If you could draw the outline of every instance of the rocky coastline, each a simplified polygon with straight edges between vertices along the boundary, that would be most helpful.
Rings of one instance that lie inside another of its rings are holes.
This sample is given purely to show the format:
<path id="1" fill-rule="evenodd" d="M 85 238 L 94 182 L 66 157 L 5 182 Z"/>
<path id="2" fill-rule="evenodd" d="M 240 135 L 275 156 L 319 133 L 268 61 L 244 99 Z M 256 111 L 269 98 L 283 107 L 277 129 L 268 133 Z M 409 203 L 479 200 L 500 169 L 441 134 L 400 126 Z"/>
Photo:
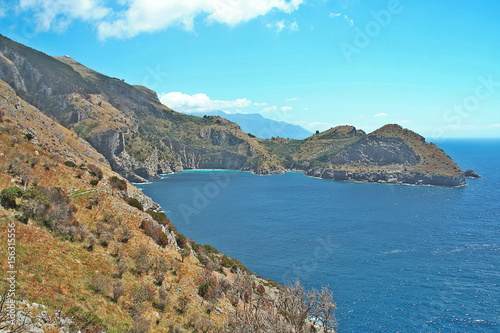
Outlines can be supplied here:
<path id="1" fill-rule="evenodd" d="M 442 175 L 438 175 L 415 173 L 400 171 L 384 171 L 372 172 L 368 171 L 356 172 L 343 170 L 323 169 L 311 169 L 304 172 L 308 176 L 325 179 L 344 181 L 369 182 L 376 183 L 401 184 L 422 185 L 449 186 L 453 187 L 466 185 L 465 176 L 453 177 Z"/>

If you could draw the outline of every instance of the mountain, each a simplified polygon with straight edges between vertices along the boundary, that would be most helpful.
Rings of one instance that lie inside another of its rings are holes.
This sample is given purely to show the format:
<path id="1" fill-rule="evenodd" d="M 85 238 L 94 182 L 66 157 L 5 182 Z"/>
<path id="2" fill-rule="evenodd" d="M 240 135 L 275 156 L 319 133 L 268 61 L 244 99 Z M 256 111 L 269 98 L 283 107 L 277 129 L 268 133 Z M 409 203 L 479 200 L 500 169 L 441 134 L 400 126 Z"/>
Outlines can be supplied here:
<path id="1" fill-rule="evenodd" d="M 145 87 L 130 85 L 118 79 L 105 76 L 89 69 L 68 57 L 51 57 L 1 36 L 0 41 L 0 48 L 2 67 L 0 76 L 14 88 L 17 94 L 49 116 L 87 140 L 107 159 L 113 169 L 131 181 L 142 181 L 157 174 L 196 168 L 222 168 L 247 170 L 260 174 L 279 173 L 284 171 L 274 158 L 253 139 L 245 133 L 235 124 L 219 117 L 200 118 L 176 112 L 161 104 L 156 94 Z"/>
<path id="2" fill-rule="evenodd" d="M 444 152 L 417 134 L 396 125 L 388 125 L 369 134 L 350 126 L 341 126 L 298 140 L 276 137 L 269 139 L 260 139 L 246 133 L 236 124 L 219 116 L 196 117 L 176 112 L 161 104 L 155 92 L 145 87 L 129 85 L 121 80 L 105 76 L 90 69 L 68 57 L 52 57 L 0 36 L 0 77 L 12 87 L 19 96 L 87 141 L 107 160 L 113 170 L 130 181 L 143 182 L 162 173 L 177 172 L 187 169 L 215 168 L 245 170 L 260 174 L 281 173 L 292 169 L 326 179 L 456 186 L 465 184 L 464 173 Z"/>
<path id="3" fill-rule="evenodd" d="M 273 137 L 278 137 L 294 139 L 304 139 L 313 134 L 301 126 L 288 123 L 284 121 L 277 121 L 265 118 L 260 114 L 244 114 L 240 113 L 234 114 L 229 114 L 222 111 L 208 112 L 207 115 L 215 115 L 229 120 L 239 125 L 242 131 L 249 133 L 259 138 L 270 139 Z"/>

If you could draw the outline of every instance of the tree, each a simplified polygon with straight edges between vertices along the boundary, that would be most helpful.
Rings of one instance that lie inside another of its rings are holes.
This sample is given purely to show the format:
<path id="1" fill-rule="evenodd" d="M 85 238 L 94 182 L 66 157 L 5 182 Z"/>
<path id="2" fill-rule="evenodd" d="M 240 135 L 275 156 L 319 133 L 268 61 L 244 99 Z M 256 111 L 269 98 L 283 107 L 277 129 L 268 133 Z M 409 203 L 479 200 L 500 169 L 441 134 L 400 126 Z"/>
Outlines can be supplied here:
<path id="1" fill-rule="evenodd" d="M 184 248 L 182 248 L 179 252 L 181 256 L 181 261 L 184 262 L 184 259 L 190 255 L 190 251 Z"/>

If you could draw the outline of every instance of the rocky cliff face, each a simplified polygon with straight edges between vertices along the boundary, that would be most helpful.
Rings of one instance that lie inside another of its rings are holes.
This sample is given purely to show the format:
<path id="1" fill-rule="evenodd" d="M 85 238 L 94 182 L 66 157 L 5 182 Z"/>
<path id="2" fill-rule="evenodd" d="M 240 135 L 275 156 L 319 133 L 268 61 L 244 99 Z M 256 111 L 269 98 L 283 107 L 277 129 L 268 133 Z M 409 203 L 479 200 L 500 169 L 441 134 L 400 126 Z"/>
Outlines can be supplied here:
<path id="1" fill-rule="evenodd" d="M 340 164 L 361 163 L 369 165 L 379 166 L 383 166 L 395 164 L 404 165 L 415 165 L 419 163 L 420 158 L 413 149 L 408 146 L 402 138 L 380 137 L 368 137 L 349 147 L 333 157 L 330 161 L 333 164 Z"/>

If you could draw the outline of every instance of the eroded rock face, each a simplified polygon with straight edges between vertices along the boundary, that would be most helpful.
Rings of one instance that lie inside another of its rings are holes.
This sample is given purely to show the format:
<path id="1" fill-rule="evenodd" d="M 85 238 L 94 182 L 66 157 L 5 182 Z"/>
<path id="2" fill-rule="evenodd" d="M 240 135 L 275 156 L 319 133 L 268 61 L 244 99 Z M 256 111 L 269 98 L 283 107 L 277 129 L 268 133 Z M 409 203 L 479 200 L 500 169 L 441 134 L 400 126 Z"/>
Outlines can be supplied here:
<path id="1" fill-rule="evenodd" d="M 212 144 L 216 146 L 221 146 L 225 144 L 233 146 L 240 144 L 245 141 L 241 139 L 228 132 L 211 128 L 201 129 L 199 135 L 200 138 L 209 139 Z"/>
<path id="2" fill-rule="evenodd" d="M 383 137 L 369 137 L 349 147 L 340 153 L 334 156 L 330 162 L 333 164 L 342 165 L 354 163 L 360 163 L 368 165 L 381 166 L 392 165 L 396 164 L 403 165 L 415 165 L 419 163 L 420 158 L 401 138 Z"/>

